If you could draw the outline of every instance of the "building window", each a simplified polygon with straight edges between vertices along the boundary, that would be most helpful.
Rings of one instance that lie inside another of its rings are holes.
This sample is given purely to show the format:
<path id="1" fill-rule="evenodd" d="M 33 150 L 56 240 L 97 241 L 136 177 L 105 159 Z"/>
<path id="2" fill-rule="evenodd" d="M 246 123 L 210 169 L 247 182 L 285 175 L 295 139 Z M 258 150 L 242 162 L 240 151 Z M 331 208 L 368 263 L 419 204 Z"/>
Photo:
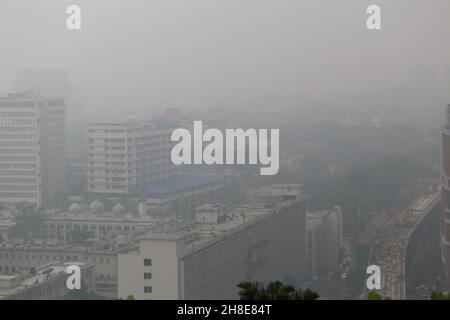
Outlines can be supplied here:
<path id="1" fill-rule="evenodd" d="M 145 286 L 144 289 L 144 293 L 152 293 L 152 287 L 150 286 Z"/>
<path id="2" fill-rule="evenodd" d="M 144 274 L 144 279 L 148 279 L 146 280 L 151 279 L 152 279 L 152 273 L 146 272 Z"/>
<path id="3" fill-rule="evenodd" d="M 144 266 L 152 266 L 152 260 L 150 259 L 144 259 Z"/>

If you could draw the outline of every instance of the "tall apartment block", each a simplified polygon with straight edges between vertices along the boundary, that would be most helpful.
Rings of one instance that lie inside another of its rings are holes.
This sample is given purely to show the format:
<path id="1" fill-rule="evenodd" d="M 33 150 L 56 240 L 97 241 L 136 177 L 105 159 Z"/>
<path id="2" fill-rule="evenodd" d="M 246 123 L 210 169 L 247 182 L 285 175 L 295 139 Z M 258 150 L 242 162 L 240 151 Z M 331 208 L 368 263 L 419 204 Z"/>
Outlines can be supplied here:
<path id="1" fill-rule="evenodd" d="M 88 158 L 89 162 L 88 171 L 88 191 L 105 194 L 128 194 L 138 192 L 146 187 L 148 183 L 166 178 L 175 174 L 176 168 L 171 161 L 170 156 L 172 145 L 170 137 L 173 128 L 172 124 L 167 122 L 159 123 L 143 121 L 130 121 L 121 123 L 101 123 L 88 125 Z"/>
<path id="2" fill-rule="evenodd" d="M 65 185 L 65 117 L 64 100 L 60 98 L 47 98 L 35 93 L 28 92 L 22 93 L 9 94 L 4 97 L 0 97 L 0 205 L 15 205 L 21 203 L 28 203 L 40 207 L 48 207 L 58 194 L 64 191 Z"/>
<path id="3" fill-rule="evenodd" d="M 447 277 L 447 284 L 450 284 L 450 105 L 447 106 L 447 122 L 442 134 L 442 148 L 441 152 L 442 160 L 442 168 L 441 172 L 442 178 L 442 207 L 441 230 L 441 255 Z"/>

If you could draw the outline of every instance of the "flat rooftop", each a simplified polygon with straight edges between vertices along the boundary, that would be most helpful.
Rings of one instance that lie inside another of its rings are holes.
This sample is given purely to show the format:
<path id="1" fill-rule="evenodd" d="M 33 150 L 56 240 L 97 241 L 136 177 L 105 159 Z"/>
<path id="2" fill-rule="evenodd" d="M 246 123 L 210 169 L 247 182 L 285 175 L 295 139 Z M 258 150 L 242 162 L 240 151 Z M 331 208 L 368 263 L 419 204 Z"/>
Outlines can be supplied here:
<path id="1" fill-rule="evenodd" d="M 223 219 L 222 221 L 215 223 L 192 221 L 188 223 L 179 223 L 178 228 L 168 229 L 163 226 L 161 231 L 156 230 L 143 235 L 138 239 L 145 240 L 161 240 L 176 241 L 184 238 L 187 250 L 198 250 L 221 239 L 223 237 L 239 231 L 257 222 L 280 212 L 285 209 L 302 202 L 302 199 L 294 199 L 282 200 L 278 197 L 274 196 L 257 196 L 243 202 L 237 206 L 232 208 L 227 208 L 222 215 Z"/>
<path id="2" fill-rule="evenodd" d="M 45 102 L 49 106 L 62 105 L 65 99 L 56 97 L 57 98 L 51 98 L 42 96 L 38 93 L 34 92 L 21 92 L 19 93 L 11 93 L 4 96 L 0 96 L 0 107 L 34 107 L 36 102 L 39 102 L 39 106 L 40 104 Z"/>
<path id="3" fill-rule="evenodd" d="M 23 290 L 31 287 L 45 282 L 55 277 L 61 276 L 62 274 L 66 274 L 67 267 L 71 265 L 76 265 L 82 268 L 89 265 L 88 263 L 78 262 L 54 262 L 44 265 L 43 265 L 36 270 L 36 274 L 32 275 L 21 274 L 14 274 L 0 275 L 0 280 L 6 281 L 10 281 L 10 287 L 0 287 L 0 300 L 9 296 L 19 293 Z"/>
<path id="4" fill-rule="evenodd" d="M 142 216 L 129 213 L 124 213 L 102 212 L 97 213 L 89 212 L 74 213 L 68 212 L 63 212 L 61 213 L 57 213 L 53 216 L 49 216 L 45 219 L 49 222 L 94 222 L 105 223 L 109 222 L 116 223 L 153 223 L 161 220 L 159 218 L 147 215 Z"/>

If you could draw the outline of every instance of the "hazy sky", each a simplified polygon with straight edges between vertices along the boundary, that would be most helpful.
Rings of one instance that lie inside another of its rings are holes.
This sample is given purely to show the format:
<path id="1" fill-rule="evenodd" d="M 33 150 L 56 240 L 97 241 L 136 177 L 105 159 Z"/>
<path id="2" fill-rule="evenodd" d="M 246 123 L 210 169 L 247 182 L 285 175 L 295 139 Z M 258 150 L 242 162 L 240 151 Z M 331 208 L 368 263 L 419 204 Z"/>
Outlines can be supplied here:
<path id="1" fill-rule="evenodd" d="M 227 107 L 252 106 L 275 103 L 278 98 L 299 96 L 324 97 L 376 92 L 405 81 L 407 67 L 418 64 L 428 64 L 440 69 L 450 65 L 450 0 L 442 0 L 186 0 L 0 0 L 0 95 L 12 90 L 16 71 L 25 68 L 60 68 L 69 71 L 73 85 L 84 97 L 87 109 L 97 114 L 110 110 L 126 110 L 131 113 L 169 106 Z M 371 32 L 366 29 L 366 7 L 372 3 L 382 7 L 382 31 Z M 70 4 L 79 4 L 82 10 L 82 31 L 70 31 L 66 29 L 66 7 Z"/>

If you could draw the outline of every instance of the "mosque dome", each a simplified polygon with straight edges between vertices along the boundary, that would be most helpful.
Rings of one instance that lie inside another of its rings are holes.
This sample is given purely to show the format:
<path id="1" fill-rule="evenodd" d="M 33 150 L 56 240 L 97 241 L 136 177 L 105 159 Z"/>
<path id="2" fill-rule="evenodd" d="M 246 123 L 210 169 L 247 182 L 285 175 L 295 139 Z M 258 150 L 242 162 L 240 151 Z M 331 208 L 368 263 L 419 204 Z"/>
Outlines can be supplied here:
<path id="1" fill-rule="evenodd" d="M 68 211 L 71 213 L 80 213 L 82 212 L 82 208 L 78 203 L 74 203 L 69 207 Z"/>
<path id="2" fill-rule="evenodd" d="M 92 212 L 100 212 L 104 211 L 104 206 L 102 202 L 97 199 L 96 200 L 92 202 L 89 206 L 89 210 Z"/>
<path id="3" fill-rule="evenodd" d="M 112 208 L 112 211 L 115 213 L 122 213 L 126 211 L 125 207 L 122 204 L 118 203 Z"/>

